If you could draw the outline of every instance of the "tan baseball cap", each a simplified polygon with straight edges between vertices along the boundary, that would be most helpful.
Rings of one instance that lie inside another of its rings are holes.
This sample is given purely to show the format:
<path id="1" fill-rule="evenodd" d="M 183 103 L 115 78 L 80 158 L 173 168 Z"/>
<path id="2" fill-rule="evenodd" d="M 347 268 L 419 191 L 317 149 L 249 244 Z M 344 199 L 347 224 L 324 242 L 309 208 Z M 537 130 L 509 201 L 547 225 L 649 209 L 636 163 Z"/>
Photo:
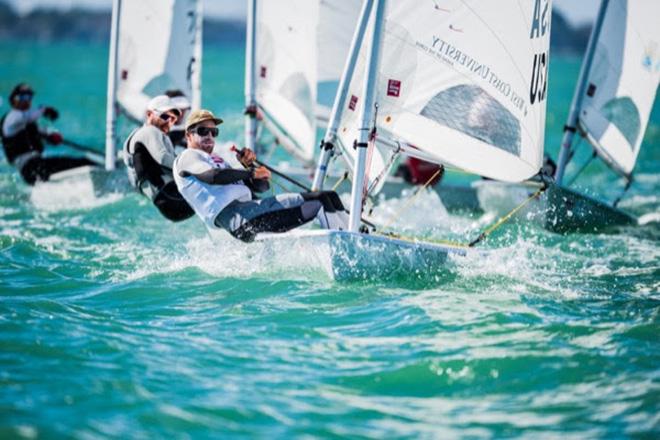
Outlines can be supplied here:
<path id="1" fill-rule="evenodd" d="M 191 113 L 186 120 L 185 126 L 185 130 L 187 130 L 191 127 L 205 121 L 211 120 L 215 122 L 215 124 L 219 124 L 223 123 L 223 120 L 214 116 L 212 112 L 208 110 L 200 109 L 202 110 L 196 110 Z"/>

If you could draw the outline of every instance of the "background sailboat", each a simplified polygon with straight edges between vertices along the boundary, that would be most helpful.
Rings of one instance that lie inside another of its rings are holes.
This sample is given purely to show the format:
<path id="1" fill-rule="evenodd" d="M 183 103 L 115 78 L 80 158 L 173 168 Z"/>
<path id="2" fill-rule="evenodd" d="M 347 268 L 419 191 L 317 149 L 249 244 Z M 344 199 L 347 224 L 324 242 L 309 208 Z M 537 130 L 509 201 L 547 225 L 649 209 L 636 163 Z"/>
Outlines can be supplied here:
<path id="1" fill-rule="evenodd" d="M 513 0 L 505 2 L 473 2 L 449 1 L 441 8 L 432 2 L 375 0 L 365 2 L 325 139 L 328 144 L 337 145 L 354 158 L 350 231 L 318 231 L 309 233 L 309 241 L 324 241 L 328 252 L 326 263 L 335 278 L 350 277 L 364 268 L 367 272 L 430 270 L 442 265 L 450 252 L 465 252 L 465 247 L 413 241 L 360 232 L 360 221 L 365 194 L 369 187 L 375 185 L 386 160 L 374 161 L 377 153 L 397 152 L 437 163 L 446 163 L 473 173 L 504 181 L 521 181 L 537 173 L 542 164 L 551 10 L 551 2 L 540 0 L 523 4 Z M 318 170 L 322 174 L 330 155 L 323 154 Z M 369 43 L 364 37 L 365 33 L 372 37 Z M 304 241 L 299 232 L 297 242 Z"/>
<path id="2" fill-rule="evenodd" d="M 250 0 L 249 5 L 247 32 L 246 85 L 246 103 L 248 117 L 246 123 L 246 145 L 254 150 L 257 137 L 257 110 L 263 117 L 262 122 L 265 127 L 288 152 L 304 164 L 312 164 L 317 146 L 317 127 L 325 125 L 350 43 L 358 11 L 359 0 L 344 0 L 331 2 L 323 0 L 300 0 L 283 3 L 271 0 Z"/>
<path id="3" fill-rule="evenodd" d="M 633 171 L 650 115 L 660 79 L 660 29 L 657 25 L 657 18 L 660 14 L 660 3 L 653 1 L 603 0 L 592 33 L 576 88 L 570 113 L 566 124 L 555 177 L 555 184 L 551 184 L 544 195 L 523 215 L 537 220 L 547 229 L 558 232 L 595 231 L 614 225 L 637 224 L 636 218 L 615 207 L 633 180 Z M 610 202 L 601 201 L 569 189 L 570 185 L 596 156 L 626 180 L 620 196 Z M 479 183 L 480 202 L 488 209 L 507 210 L 527 196 L 529 188 L 502 188 L 490 183 Z M 565 177 L 567 167 L 574 155 L 576 147 L 576 132 L 585 138 L 594 150 L 591 158 L 575 172 L 567 185 Z"/>
<path id="4" fill-rule="evenodd" d="M 151 0 L 136 2 L 121 0 L 114 0 L 108 78 L 108 91 L 106 133 L 106 169 L 113 169 L 118 142 L 116 125 L 118 115 L 123 115 L 133 122 L 140 124 L 144 120 L 147 104 L 152 97 L 162 94 L 167 90 L 178 89 L 191 99 L 192 109 L 199 108 L 201 102 L 202 20 L 202 0 Z"/>
<path id="5" fill-rule="evenodd" d="M 67 206 L 63 198 L 67 193 L 74 201 L 70 205 L 84 205 L 83 200 L 92 200 L 109 193 L 125 191 L 130 188 L 124 169 L 117 170 L 117 149 L 128 130 L 118 127 L 118 116 L 123 115 L 130 125 L 141 124 L 144 118 L 147 104 L 152 97 L 163 93 L 169 89 L 179 89 L 192 99 L 192 108 L 198 108 L 201 102 L 201 62 L 202 0 L 153 0 L 135 1 L 113 0 L 108 75 L 107 106 L 106 110 L 105 169 L 94 167 L 81 167 L 53 175 L 49 181 L 36 188 L 31 199 L 40 205 L 48 204 L 52 194 L 63 194 L 58 200 L 58 205 Z M 69 143 L 73 147 L 89 152 L 87 148 Z M 96 160 L 102 163 L 99 151 Z"/>

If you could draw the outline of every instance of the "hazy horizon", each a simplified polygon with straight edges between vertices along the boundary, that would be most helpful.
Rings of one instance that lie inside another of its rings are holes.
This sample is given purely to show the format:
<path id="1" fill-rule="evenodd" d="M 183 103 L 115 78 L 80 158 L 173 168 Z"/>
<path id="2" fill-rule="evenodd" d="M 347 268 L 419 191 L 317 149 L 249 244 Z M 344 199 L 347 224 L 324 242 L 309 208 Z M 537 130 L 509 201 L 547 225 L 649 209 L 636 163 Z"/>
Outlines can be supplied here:
<path id="1" fill-rule="evenodd" d="M 84 8 L 106 10 L 111 8 L 112 0 L 3 0 L 20 13 L 25 14 L 38 7 L 46 7 L 65 10 L 73 8 Z M 577 2 L 573 0 L 554 0 L 554 5 L 574 26 L 587 23 L 593 20 L 597 12 L 599 0 L 581 0 Z M 241 20 L 245 20 L 247 2 L 232 0 L 214 0 L 204 2 L 204 10 L 207 15 L 218 18 L 225 18 Z"/>

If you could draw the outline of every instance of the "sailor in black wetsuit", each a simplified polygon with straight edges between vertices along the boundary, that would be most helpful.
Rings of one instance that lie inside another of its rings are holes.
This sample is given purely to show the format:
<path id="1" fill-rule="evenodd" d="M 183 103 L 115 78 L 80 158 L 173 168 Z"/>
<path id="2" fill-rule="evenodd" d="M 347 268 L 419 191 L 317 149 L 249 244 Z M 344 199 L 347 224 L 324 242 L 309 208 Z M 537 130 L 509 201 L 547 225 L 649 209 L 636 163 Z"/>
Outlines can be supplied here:
<path id="1" fill-rule="evenodd" d="M 179 116 L 180 112 L 170 98 L 165 95 L 159 95 L 150 101 L 147 108 L 145 124 L 132 132 L 124 144 L 124 157 L 130 181 L 137 190 L 151 200 L 165 218 L 172 221 L 181 221 L 189 218 L 194 215 L 194 211 L 180 194 L 172 177 L 172 167 L 176 155 L 171 141 L 168 136 L 169 131 Z"/>
<path id="2" fill-rule="evenodd" d="M 42 154 L 44 150 L 43 137 L 49 144 L 56 145 L 62 143 L 62 136 L 57 132 L 46 134 L 40 131 L 36 121 L 42 116 L 54 121 L 58 116 L 58 112 L 52 107 L 42 107 L 31 109 L 32 98 L 35 93 L 28 84 L 23 83 L 16 86 L 9 95 L 9 99 L 12 109 L 0 119 L 0 135 L 7 160 L 18 170 L 25 181 L 31 185 L 38 181 L 47 181 L 52 174 L 69 169 L 87 165 L 97 165 L 88 159 L 59 156 L 44 158 Z"/>

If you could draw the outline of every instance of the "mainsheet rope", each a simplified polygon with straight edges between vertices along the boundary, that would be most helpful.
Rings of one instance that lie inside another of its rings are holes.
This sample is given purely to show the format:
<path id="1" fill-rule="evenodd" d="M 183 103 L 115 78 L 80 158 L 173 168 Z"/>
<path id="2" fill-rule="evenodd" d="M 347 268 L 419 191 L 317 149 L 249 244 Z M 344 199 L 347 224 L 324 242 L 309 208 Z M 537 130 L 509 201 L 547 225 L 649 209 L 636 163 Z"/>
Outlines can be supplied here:
<path id="1" fill-rule="evenodd" d="M 463 248 L 471 248 L 485 239 L 489 235 L 509 220 L 519 211 L 532 200 L 540 196 L 547 188 L 545 181 L 542 186 L 533 194 L 512 210 L 486 229 L 475 239 L 468 243 L 464 243 L 448 240 L 428 239 L 429 242 Z M 393 214 L 383 227 L 383 229 L 388 229 L 393 222 L 407 209 L 423 190 L 425 190 L 444 168 L 440 168 L 421 186 L 417 190 L 402 207 Z M 407 241 L 414 242 L 418 241 L 417 239 L 392 232 L 374 232 L 379 235 L 396 238 Z"/>

